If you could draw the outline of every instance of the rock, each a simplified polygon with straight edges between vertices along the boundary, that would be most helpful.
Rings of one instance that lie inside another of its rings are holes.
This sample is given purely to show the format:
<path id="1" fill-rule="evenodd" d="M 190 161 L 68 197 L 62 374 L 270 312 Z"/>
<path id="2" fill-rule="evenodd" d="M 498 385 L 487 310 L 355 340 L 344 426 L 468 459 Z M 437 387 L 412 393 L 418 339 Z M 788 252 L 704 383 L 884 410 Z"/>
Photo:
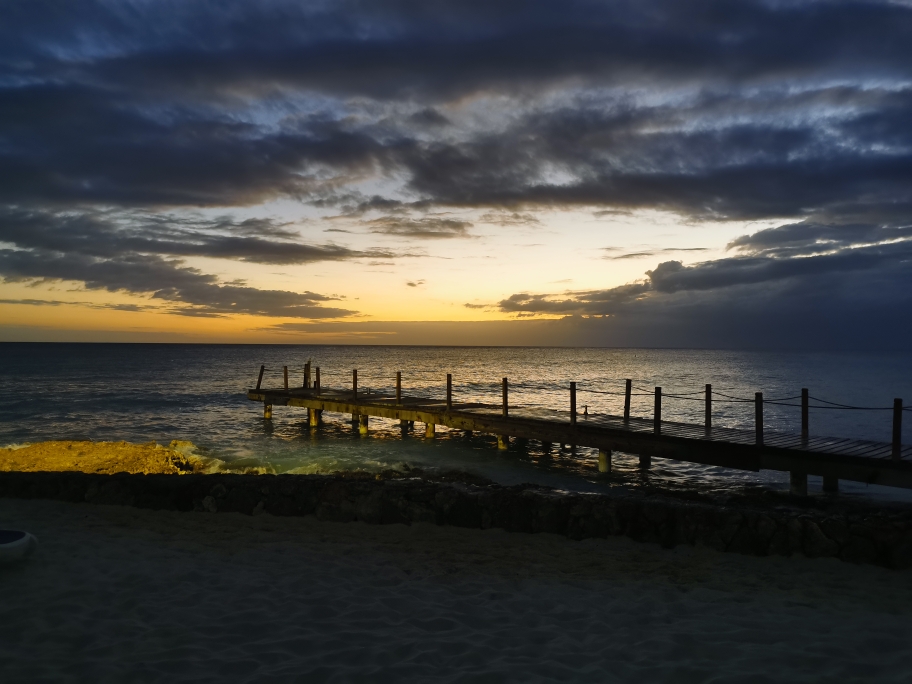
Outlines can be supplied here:
<path id="1" fill-rule="evenodd" d="M 818 525 L 812 520 L 806 517 L 802 517 L 803 539 L 802 550 L 805 555 L 812 558 L 834 556 L 838 554 L 839 546 L 837 543 L 826 536 Z"/>

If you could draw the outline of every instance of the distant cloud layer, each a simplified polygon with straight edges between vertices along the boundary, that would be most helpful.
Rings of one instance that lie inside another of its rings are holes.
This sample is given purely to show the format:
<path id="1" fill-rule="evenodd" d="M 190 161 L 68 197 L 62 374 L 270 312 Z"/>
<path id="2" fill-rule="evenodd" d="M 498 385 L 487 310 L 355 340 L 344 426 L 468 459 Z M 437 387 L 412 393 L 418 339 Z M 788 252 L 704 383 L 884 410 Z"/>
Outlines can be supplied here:
<path id="1" fill-rule="evenodd" d="M 736 239 L 726 258 L 690 265 L 664 260 L 633 284 L 589 292 L 505 292 L 496 308 L 508 314 L 595 314 L 659 324 L 675 311 L 724 329 L 725 311 L 740 309 L 777 325 L 789 311 L 868 320 L 873 310 L 912 312 L 907 284 L 912 281 L 912 7 L 898 2 L 567 1 L 211 2 L 193 1 L 63 3 L 35 0 L 0 7 L 0 251 L 0 276 L 11 280 L 64 278 L 95 288 L 150 295 L 189 315 L 255 314 L 275 317 L 334 318 L 354 313 L 328 304 L 326 294 L 265 291 L 243 283 L 226 283 L 181 261 L 201 257 L 269 264 L 392 258 L 396 250 L 355 250 L 336 243 L 306 244 L 288 227 L 267 219 L 186 222 L 184 209 L 232 210 L 290 198 L 353 219 L 366 234 L 407 242 L 474 238 L 473 223 L 446 214 L 454 209 L 478 210 L 487 228 L 534 224 L 536 210 L 582 209 L 596 213 L 658 208 L 696 221 L 776 219 L 783 225 Z M 605 254 L 606 260 L 663 257 L 661 248 Z"/>

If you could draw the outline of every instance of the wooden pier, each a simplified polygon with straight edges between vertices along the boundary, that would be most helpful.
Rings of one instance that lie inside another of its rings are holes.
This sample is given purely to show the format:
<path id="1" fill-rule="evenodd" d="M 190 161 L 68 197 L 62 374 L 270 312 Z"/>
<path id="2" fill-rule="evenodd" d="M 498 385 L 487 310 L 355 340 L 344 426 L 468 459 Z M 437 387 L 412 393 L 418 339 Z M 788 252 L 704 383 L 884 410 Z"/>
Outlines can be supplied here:
<path id="1" fill-rule="evenodd" d="M 308 409 L 309 425 L 318 428 L 324 411 L 351 415 L 362 434 L 367 434 L 370 416 L 399 420 L 404 432 L 412 428 L 416 422 L 424 424 L 426 437 L 434 437 L 436 426 L 497 435 L 499 449 L 508 449 L 509 438 L 534 439 L 547 445 L 560 444 L 599 449 L 599 472 L 609 473 L 613 451 L 639 455 L 641 467 L 648 468 L 653 457 L 752 471 L 763 469 L 790 472 L 792 493 L 807 494 L 807 475 L 823 476 L 825 491 L 837 491 L 839 479 L 912 489 L 912 445 L 901 445 L 902 399 L 893 401 L 893 442 L 880 442 L 811 435 L 808 426 L 808 390 L 801 391 L 802 429 L 800 435 L 763 430 L 763 394 L 758 392 L 754 397 L 755 429 L 747 430 L 712 426 L 712 388 L 705 385 L 705 419 L 703 425 L 662 420 L 662 389 L 655 387 L 653 416 L 647 418 L 630 416 L 632 388 L 630 379 L 626 383 L 624 415 L 578 414 L 576 403 L 576 383 L 570 383 L 568 410 L 533 408 L 510 404 L 508 378 L 502 378 L 501 404 L 453 402 L 451 374 L 446 376 L 446 395 L 442 398 L 403 395 L 401 374 L 397 373 L 395 392 L 359 392 L 357 370 L 353 370 L 351 388 L 322 388 L 318 367 L 312 382 L 310 365 L 306 365 L 302 386 L 290 388 L 287 366 L 284 370 L 284 382 L 281 388 L 261 388 L 265 368 L 261 366 L 257 386 L 248 390 L 247 399 L 264 403 L 264 418 L 271 419 L 273 406 L 294 406 Z"/>

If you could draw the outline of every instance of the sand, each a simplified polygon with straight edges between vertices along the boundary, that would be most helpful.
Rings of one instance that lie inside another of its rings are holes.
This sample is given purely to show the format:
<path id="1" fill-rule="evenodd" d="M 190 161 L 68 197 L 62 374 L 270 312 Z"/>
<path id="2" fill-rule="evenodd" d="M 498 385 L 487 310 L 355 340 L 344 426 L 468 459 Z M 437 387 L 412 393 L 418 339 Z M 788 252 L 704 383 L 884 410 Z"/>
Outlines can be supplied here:
<path id="1" fill-rule="evenodd" d="M 195 455 L 196 447 L 190 442 L 173 440 L 167 448 L 154 442 L 143 444 L 122 442 L 62 441 L 48 441 L 26 445 L 0 448 L 0 471 L 43 472 L 75 471 L 88 473 L 111 474 L 124 472 L 134 474 L 180 474 L 206 471 L 209 466 L 208 461 Z"/>
<path id="2" fill-rule="evenodd" d="M 561 537 L 439 527 L 327 523 L 308 518 L 170 512 L 56 502 L 0 499 L 0 526 L 30 530 L 41 539 L 38 553 L 20 566 L 0 568 L 0 678 L 4 683 L 33 681 L 428 682 L 783 682 L 911 681 L 910 618 L 912 614 L 912 574 L 824 559 L 747 557 L 689 548 L 666 550 L 620 538 L 574 542 Z"/>

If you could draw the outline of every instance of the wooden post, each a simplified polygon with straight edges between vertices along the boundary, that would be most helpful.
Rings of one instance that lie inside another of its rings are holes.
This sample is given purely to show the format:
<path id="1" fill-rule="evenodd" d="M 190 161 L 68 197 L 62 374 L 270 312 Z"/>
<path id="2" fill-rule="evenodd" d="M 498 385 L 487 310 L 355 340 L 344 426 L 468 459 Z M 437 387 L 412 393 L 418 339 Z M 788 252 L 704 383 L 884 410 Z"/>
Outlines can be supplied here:
<path id="1" fill-rule="evenodd" d="M 611 473 L 611 450 L 600 449 L 598 455 L 598 469 L 599 473 Z"/>
<path id="2" fill-rule="evenodd" d="M 892 459 L 900 459 L 901 456 L 903 400 L 900 398 L 894 398 L 893 415 L 892 448 Z"/>
<path id="3" fill-rule="evenodd" d="M 353 400 L 357 400 L 358 389 L 357 374 L 357 369 L 353 369 L 352 374 Z"/>
<path id="4" fill-rule="evenodd" d="M 794 495 L 803 496 L 807 496 L 807 474 L 793 471 L 790 474 L 790 493 Z"/>
<path id="5" fill-rule="evenodd" d="M 705 429 L 707 432 L 711 430 L 712 424 L 712 384 L 705 384 Z"/>
<path id="6" fill-rule="evenodd" d="M 576 401 L 576 382 L 570 382 L 570 419 L 572 425 L 576 425 L 577 420 Z"/>
<path id="7" fill-rule="evenodd" d="M 401 404 L 401 371 L 396 372 L 396 404 L 399 405 Z"/>
<path id="8" fill-rule="evenodd" d="M 273 408 L 272 404 L 266 403 L 264 401 L 264 419 L 268 420 L 272 419 L 272 412 Z"/>
<path id="9" fill-rule="evenodd" d="M 315 378 L 314 389 L 319 396 L 321 390 L 320 373 L 320 367 L 316 367 L 315 372 Z"/>
<path id="10" fill-rule="evenodd" d="M 446 377 L 447 381 L 446 390 L 446 410 L 448 411 L 452 410 L 452 375 L 448 373 Z"/>
<path id="11" fill-rule="evenodd" d="M 662 387 L 655 387 L 654 406 L 654 434 L 660 434 L 661 430 L 661 407 Z"/>
<path id="12" fill-rule="evenodd" d="M 503 450 L 508 450 L 509 444 L 509 438 L 508 436 L 497 434 L 497 446 L 498 450 L 505 451 Z"/>
<path id="13" fill-rule="evenodd" d="M 256 390 L 260 390 L 265 369 L 265 365 L 261 365 L 260 369 L 256 386 Z"/>
<path id="14" fill-rule="evenodd" d="M 361 436 L 365 436 L 368 434 L 369 418 L 368 414 L 359 414 L 359 432 Z"/>
<path id="15" fill-rule="evenodd" d="M 763 396 L 762 392 L 755 392 L 755 439 L 757 446 L 762 447 L 763 445 Z"/>
<path id="16" fill-rule="evenodd" d="M 630 416 L 631 394 L 632 386 L 632 382 L 631 378 L 626 380 L 625 391 L 624 416 L 624 422 L 629 421 Z"/>
<path id="17" fill-rule="evenodd" d="M 802 388 L 801 393 L 801 436 L 803 441 L 806 442 L 809 435 L 809 390 L 806 388 Z"/>
<path id="18" fill-rule="evenodd" d="M 288 367 L 284 365 L 283 369 L 284 373 L 284 390 L 288 390 L 289 386 L 288 385 Z"/>
<path id="19" fill-rule="evenodd" d="M 502 414 L 504 418 L 508 417 L 508 380 L 505 376 L 502 380 Z"/>
<path id="20" fill-rule="evenodd" d="M 314 428 L 318 427 L 320 421 L 319 419 L 320 417 L 317 409 L 308 409 L 308 417 L 309 427 Z"/>
<path id="21" fill-rule="evenodd" d="M 426 425 L 425 437 L 429 438 L 433 438 L 435 435 L 435 424 L 432 422 L 428 422 Z"/>
<path id="22" fill-rule="evenodd" d="M 304 377 L 303 388 L 308 389 L 310 388 L 311 372 L 311 362 L 306 362 L 304 369 Z"/>

